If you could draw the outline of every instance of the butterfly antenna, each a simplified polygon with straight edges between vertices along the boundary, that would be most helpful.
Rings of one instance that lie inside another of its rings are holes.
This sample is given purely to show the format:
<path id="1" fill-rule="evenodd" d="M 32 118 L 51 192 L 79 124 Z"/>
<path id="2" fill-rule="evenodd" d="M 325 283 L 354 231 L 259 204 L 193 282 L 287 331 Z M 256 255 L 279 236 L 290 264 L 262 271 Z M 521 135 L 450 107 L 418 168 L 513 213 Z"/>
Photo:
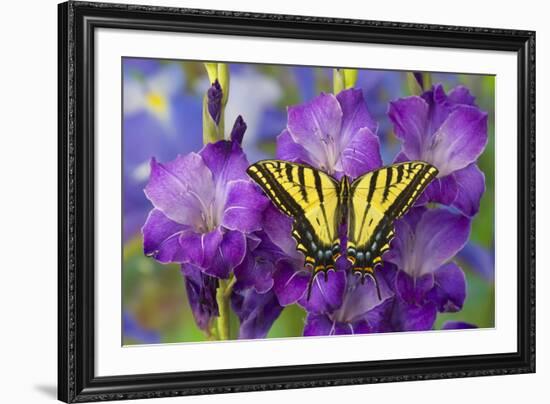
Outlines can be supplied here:
<path id="1" fill-rule="evenodd" d="M 309 301 L 311 295 L 312 285 L 316 275 L 315 272 L 312 272 L 312 274 L 308 283 L 307 292 L 307 299 L 305 300 Z"/>
<path id="2" fill-rule="evenodd" d="M 381 302 L 381 294 L 379 285 L 378 281 L 374 273 L 370 275 L 372 278 L 375 284 L 376 289 L 378 298 Z"/>

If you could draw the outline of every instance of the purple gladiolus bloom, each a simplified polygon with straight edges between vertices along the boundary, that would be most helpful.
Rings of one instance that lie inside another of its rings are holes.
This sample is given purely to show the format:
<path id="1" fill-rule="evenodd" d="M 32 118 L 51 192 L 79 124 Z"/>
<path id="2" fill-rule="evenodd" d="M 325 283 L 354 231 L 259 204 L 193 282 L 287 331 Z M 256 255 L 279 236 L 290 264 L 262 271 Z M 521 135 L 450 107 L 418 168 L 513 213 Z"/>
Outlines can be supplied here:
<path id="1" fill-rule="evenodd" d="M 466 87 L 458 86 L 446 94 L 441 85 L 436 85 L 430 90 L 425 92 L 420 96 L 402 98 L 390 103 L 389 116 L 394 125 L 396 135 L 402 142 L 401 153 L 397 156 L 396 161 L 423 160 L 435 166 L 439 171 L 438 178 L 429 185 L 419 202 L 436 202 L 455 207 L 468 216 L 474 216 L 478 211 L 481 198 L 485 190 L 485 178 L 475 162 L 485 148 L 488 139 L 487 132 L 487 113 L 480 110 L 475 104 L 475 100 Z"/>
<path id="2" fill-rule="evenodd" d="M 379 141 L 376 134 L 377 125 L 369 113 L 361 89 L 347 89 L 336 95 L 323 93 L 305 104 L 288 107 L 287 128 L 277 137 L 276 158 L 310 165 L 321 170 L 339 180 L 344 174 L 353 179 L 369 171 L 379 168 L 382 164 Z M 290 258 L 278 260 L 274 274 L 274 290 L 281 305 L 286 305 L 298 302 L 310 312 L 335 311 L 342 305 L 346 288 L 347 260 L 343 257 L 336 264 L 336 271 L 327 273 L 326 282 L 320 274 L 313 282 L 309 301 L 305 295 L 311 275 L 311 270 L 305 269 L 303 256 L 296 252 L 296 242 L 290 237 L 292 220 L 274 209 L 269 213 L 272 217 L 264 229 Z"/>
<path id="3" fill-rule="evenodd" d="M 391 331 L 391 324 L 389 320 L 391 313 L 393 297 L 393 292 L 382 277 L 377 273 L 377 277 L 381 295 L 379 299 L 374 280 L 368 277 L 363 285 L 357 276 L 343 272 L 329 273 L 329 277 L 334 277 L 333 283 L 319 283 L 316 291 L 312 293 L 310 301 L 301 301 L 308 311 L 304 332 L 304 336 L 327 335 L 340 335 Z"/>
<path id="4" fill-rule="evenodd" d="M 395 330 L 407 331 L 431 329 L 435 320 L 437 312 L 453 312 L 461 309 L 466 296 L 466 283 L 465 276 L 461 268 L 451 260 L 464 246 L 468 239 L 470 231 L 470 219 L 465 216 L 442 209 L 427 209 L 420 207 L 411 209 L 404 217 L 396 222 L 396 229 L 392 247 L 384 257 L 387 262 L 381 272 L 395 291 L 396 297 L 393 309 L 392 323 Z"/>
<path id="5" fill-rule="evenodd" d="M 338 179 L 345 175 L 353 179 L 369 171 L 379 168 L 382 164 L 378 137 L 376 135 L 377 125 L 369 113 L 361 90 L 349 89 L 341 92 L 337 95 L 323 93 L 309 102 L 288 108 L 288 117 L 287 128 L 278 136 L 276 155 L 279 159 L 307 164 L 319 169 Z"/>
<path id="6" fill-rule="evenodd" d="M 246 175 L 245 171 L 249 164 L 240 146 L 236 142 L 221 141 L 206 145 L 199 153 L 191 153 L 164 164 L 151 159 L 151 175 L 144 192 L 154 206 L 142 230 L 144 238 L 144 251 L 146 255 L 152 256 L 162 263 L 173 262 L 193 265 L 208 275 L 224 279 L 228 278 L 232 270 L 243 261 L 247 247 L 247 234 L 260 230 L 263 211 L 267 205 L 268 201 Z"/>

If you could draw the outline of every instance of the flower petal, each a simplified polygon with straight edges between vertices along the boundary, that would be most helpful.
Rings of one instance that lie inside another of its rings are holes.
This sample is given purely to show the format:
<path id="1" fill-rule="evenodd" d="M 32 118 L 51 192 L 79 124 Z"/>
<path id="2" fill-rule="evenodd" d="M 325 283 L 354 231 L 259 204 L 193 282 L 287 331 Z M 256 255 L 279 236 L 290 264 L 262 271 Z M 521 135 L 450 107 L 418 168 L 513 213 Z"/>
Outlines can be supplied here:
<path id="1" fill-rule="evenodd" d="M 475 106 L 475 97 L 471 94 L 469 89 L 463 85 L 459 85 L 452 89 L 447 96 L 450 102 L 454 104 L 462 104 Z"/>
<path id="2" fill-rule="evenodd" d="M 253 249 L 249 248 L 248 252 L 245 256 L 241 264 L 236 267 L 234 271 L 237 278 L 237 282 L 234 286 L 235 290 L 241 290 L 249 288 L 254 288 L 259 293 L 265 293 L 272 288 L 274 283 L 273 278 L 273 274 L 276 268 L 275 264 L 278 259 L 283 256 L 282 252 L 273 244 L 265 234 L 259 233 L 260 243 Z"/>
<path id="3" fill-rule="evenodd" d="M 303 146 L 295 142 L 289 131 L 285 129 L 277 136 L 276 143 L 276 158 L 282 160 L 300 163 L 310 164 L 310 165 L 314 164 L 308 152 Z"/>
<path id="4" fill-rule="evenodd" d="M 390 119 L 393 123 L 396 136 L 403 141 L 403 151 L 409 159 L 415 160 L 421 158 L 423 147 L 427 136 L 427 125 L 429 114 L 429 104 L 422 98 L 417 96 L 413 96 L 399 99 L 390 103 L 388 114 Z"/>
<path id="5" fill-rule="evenodd" d="M 408 253 L 413 246 L 409 247 L 409 243 L 413 243 L 415 239 L 415 233 L 418 223 L 422 218 L 427 210 L 425 207 L 413 207 L 403 217 L 395 222 L 395 236 L 390 244 L 391 248 L 384 256 L 384 260 L 400 269 L 404 269 L 407 265 L 407 263 L 410 258 Z M 386 273 L 388 271 L 383 271 L 382 273 Z"/>
<path id="6" fill-rule="evenodd" d="M 455 312 L 461 310 L 466 297 L 466 282 L 465 275 L 461 268 L 453 262 L 450 262 L 437 269 L 434 274 L 435 280 L 435 286 L 428 295 L 428 298 L 434 302 L 440 312 Z"/>
<path id="7" fill-rule="evenodd" d="M 439 176 L 442 177 L 467 166 L 476 160 L 485 148 L 488 139 L 487 134 L 487 113 L 481 111 L 477 108 L 472 106 L 460 105 L 453 110 L 434 135 L 432 150 L 433 155 L 429 161 L 439 169 Z"/>
<path id="8" fill-rule="evenodd" d="M 204 274 L 199 267 L 191 264 L 182 264 L 182 272 L 184 275 L 186 290 L 192 312 L 198 326 L 203 330 L 209 330 L 211 320 L 219 314 L 216 298 L 217 280 L 214 278 Z"/>
<path id="9" fill-rule="evenodd" d="M 338 309 L 342 304 L 346 287 L 346 273 L 343 271 L 328 271 L 325 281 L 325 275 L 321 273 L 315 276 L 311 289 L 311 293 L 308 301 L 307 296 L 302 296 L 298 303 L 309 312 L 318 312 L 316 313 L 332 312 Z"/>
<path id="10" fill-rule="evenodd" d="M 229 231 L 223 235 L 223 238 L 215 255 L 210 265 L 204 267 L 204 272 L 212 276 L 223 279 L 227 279 L 232 271 L 240 264 L 242 263 L 246 253 L 246 236 L 242 233 L 238 231 Z"/>
<path id="11" fill-rule="evenodd" d="M 417 277 L 433 272 L 459 252 L 467 241 L 470 233 L 470 219 L 460 214 L 453 213 L 445 209 L 437 209 L 423 210 L 416 207 L 396 223 L 396 236 L 392 245 L 392 250 L 385 255 L 385 259 L 395 264 L 410 275 Z M 418 214 L 422 215 L 418 221 Z"/>
<path id="12" fill-rule="evenodd" d="M 287 260 L 279 260 L 276 265 L 276 271 L 274 275 L 274 290 L 281 305 L 285 306 L 296 302 L 305 294 L 311 274 L 302 267 L 297 269 L 292 263 Z"/>
<path id="13" fill-rule="evenodd" d="M 391 319 L 394 303 L 394 296 L 385 300 L 371 310 L 368 311 L 359 321 L 355 320 L 354 325 L 355 333 L 369 333 L 388 332 L 393 331 L 391 323 Z"/>
<path id="14" fill-rule="evenodd" d="M 368 111 L 366 103 L 364 99 L 362 90 L 352 88 L 340 92 L 336 97 L 340 105 L 342 112 L 342 119 L 340 141 L 342 144 L 347 145 L 353 138 L 358 131 L 363 128 L 367 128 L 371 133 L 376 133 L 378 125 L 377 124 Z"/>
<path id="15" fill-rule="evenodd" d="M 455 179 L 454 175 L 450 175 L 440 178 L 436 178 L 428 185 L 423 194 L 424 203 L 434 202 L 436 203 L 440 203 L 444 205 L 451 206 L 457 197 L 458 191 L 458 186 Z"/>
<path id="16" fill-rule="evenodd" d="M 422 305 L 408 304 L 398 299 L 395 302 L 393 309 L 392 322 L 394 331 L 418 331 L 431 330 L 435 321 L 437 312 L 435 304 L 429 302 Z"/>
<path id="17" fill-rule="evenodd" d="M 396 290 L 400 298 L 408 304 L 423 304 L 425 296 L 434 286 L 434 276 L 430 273 L 425 274 L 417 278 L 415 278 L 404 271 L 401 270 L 397 272 L 395 283 Z"/>
<path id="18" fill-rule="evenodd" d="M 470 233 L 470 221 L 467 217 L 441 209 L 432 209 L 425 212 L 416 229 L 416 245 L 418 250 L 422 252 L 422 267 L 420 274 L 432 272 L 455 255 L 461 250 L 467 241 Z"/>
<path id="19" fill-rule="evenodd" d="M 342 119 L 342 110 L 335 96 L 331 94 L 323 93 L 309 102 L 301 105 L 293 106 L 288 108 L 288 129 L 294 141 L 302 146 L 313 156 L 321 156 L 325 154 L 325 144 L 333 139 L 337 139 L 340 135 Z"/>
<path id="20" fill-rule="evenodd" d="M 261 229 L 263 211 L 270 202 L 261 192 L 256 185 L 249 181 L 239 180 L 230 182 L 227 186 L 227 197 L 225 203 L 221 224 L 226 228 L 232 230 L 238 230 L 244 232 L 253 232 Z"/>
<path id="21" fill-rule="evenodd" d="M 308 313 L 306 319 L 306 323 L 304 327 L 303 334 L 305 336 L 320 336 L 333 335 L 334 331 L 334 323 L 326 314 L 314 313 Z"/>
<path id="22" fill-rule="evenodd" d="M 239 339 L 248 339 L 265 338 L 271 327 L 282 311 L 283 307 L 279 305 L 275 294 L 271 291 L 263 294 L 259 294 L 252 289 L 248 289 L 243 291 L 233 293 L 231 297 L 232 308 L 237 315 L 240 321 Z"/>
<path id="23" fill-rule="evenodd" d="M 151 256 L 161 263 L 178 262 L 182 262 L 183 258 L 183 254 L 181 246 L 179 242 L 179 238 L 181 234 L 189 229 L 188 227 L 175 222 L 169 219 L 159 210 L 153 208 L 150 212 L 142 229 L 144 250 L 144 255 Z"/>
<path id="24" fill-rule="evenodd" d="M 440 84 L 434 84 L 430 90 L 424 92 L 421 96 L 428 104 L 430 108 L 427 126 L 427 133 L 426 131 L 427 138 L 431 139 L 432 136 L 447 118 L 453 108 L 452 104 L 450 103 L 442 85 Z M 424 144 L 427 145 L 428 141 Z"/>
<path id="25" fill-rule="evenodd" d="M 342 305 L 345 310 L 341 309 L 335 313 L 338 318 L 351 322 L 355 322 L 362 318 L 378 306 L 382 304 L 387 300 L 393 297 L 393 293 L 382 274 L 380 269 L 375 269 L 375 275 L 377 280 L 380 293 L 379 298 L 376 285 L 372 277 L 367 277 L 362 283 L 358 276 L 352 274 L 348 276 L 348 283 L 343 305 Z"/>
<path id="26" fill-rule="evenodd" d="M 358 130 L 342 152 L 340 158 L 339 164 L 342 167 L 337 166 L 338 171 L 342 171 L 352 179 L 354 179 L 368 172 L 376 169 L 382 167 L 382 160 L 380 150 L 379 138 L 369 128 L 363 128 Z"/>
<path id="27" fill-rule="evenodd" d="M 453 205 L 466 215 L 471 217 L 478 213 L 481 199 L 485 191 L 485 176 L 475 163 L 473 163 L 462 169 L 457 171 L 452 174 L 457 185 L 457 195 L 454 201 Z"/>
<path id="28" fill-rule="evenodd" d="M 222 185 L 234 180 L 249 180 L 246 170 L 249 164 L 243 151 L 238 143 L 223 140 L 215 143 L 209 143 L 199 152 L 206 165 L 212 173 L 212 176 L 215 182 Z"/>
<path id="29" fill-rule="evenodd" d="M 161 211 L 170 219 L 178 223 L 197 227 L 201 225 L 203 206 L 211 202 L 213 198 L 213 188 L 212 175 L 200 156 L 195 153 L 190 153 L 185 156 L 179 156 L 171 162 L 164 164 L 159 163 L 153 158 L 151 162 L 151 172 L 149 181 L 145 189 L 145 194 L 155 207 Z"/>
<path id="30" fill-rule="evenodd" d="M 294 238 L 291 236 L 293 219 L 279 211 L 274 205 L 270 203 L 263 212 L 263 222 L 262 224 L 263 230 L 273 243 L 283 251 L 290 258 L 300 260 L 302 261 L 302 268 L 304 259 L 303 254 L 299 253 L 296 249 L 297 244 Z"/>
<path id="31" fill-rule="evenodd" d="M 218 229 L 215 229 L 208 233 L 199 233 L 192 231 L 183 232 L 180 236 L 179 240 L 183 253 L 183 262 L 191 264 L 200 268 L 204 269 L 210 266 L 213 260 L 214 256 L 218 254 L 218 249 L 223 238 L 222 232 Z"/>

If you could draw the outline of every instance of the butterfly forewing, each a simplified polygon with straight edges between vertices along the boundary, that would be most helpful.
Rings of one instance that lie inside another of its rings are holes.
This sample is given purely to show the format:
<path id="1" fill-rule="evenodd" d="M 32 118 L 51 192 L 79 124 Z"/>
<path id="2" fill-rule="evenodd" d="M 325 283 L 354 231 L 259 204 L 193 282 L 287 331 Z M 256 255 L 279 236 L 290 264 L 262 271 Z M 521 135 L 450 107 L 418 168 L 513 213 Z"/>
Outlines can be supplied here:
<path id="1" fill-rule="evenodd" d="M 434 179 L 438 172 L 436 168 L 425 162 L 415 161 L 388 166 L 366 174 L 358 178 L 351 184 L 348 233 L 348 244 L 347 255 L 355 271 L 363 273 L 372 273 L 375 265 L 381 262 L 382 254 L 389 249 L 389 244 L 393 236 L 394 221 L 405 213 L 414 203 L 428 184 Z"/>
<path id="2" fill-rule="evenodd" d="M 297 249 L 305 254 L 307 264 L 311 265 L 315 271 L 324 271 L 334 267 L 334 260 L 332 255 L 333 247 L 339 245 L 338 233 L 337 229 L 340 219 L 338 215 L 338 183 L 326 174 L 305 165 L 277 160 L 264 160 L 250 166 L 247 171 L 251 178 L 255 180 L 281 212 L 293 218 L 293 236 L 297 243 Z"/>

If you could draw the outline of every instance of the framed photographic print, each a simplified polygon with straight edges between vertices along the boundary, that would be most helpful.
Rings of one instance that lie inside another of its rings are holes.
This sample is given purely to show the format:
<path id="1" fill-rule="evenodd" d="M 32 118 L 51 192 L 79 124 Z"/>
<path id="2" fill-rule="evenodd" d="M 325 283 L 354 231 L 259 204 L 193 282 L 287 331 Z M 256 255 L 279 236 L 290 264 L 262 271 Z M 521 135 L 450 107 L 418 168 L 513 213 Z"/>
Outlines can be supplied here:
<path id="1" fill-rule="evenodd" d="M 108 400 L 535 372 L 535 32 L 510 30 L 96 3 L 68 2 L 59 6 L 59 399 L 66 402 Z"/>

